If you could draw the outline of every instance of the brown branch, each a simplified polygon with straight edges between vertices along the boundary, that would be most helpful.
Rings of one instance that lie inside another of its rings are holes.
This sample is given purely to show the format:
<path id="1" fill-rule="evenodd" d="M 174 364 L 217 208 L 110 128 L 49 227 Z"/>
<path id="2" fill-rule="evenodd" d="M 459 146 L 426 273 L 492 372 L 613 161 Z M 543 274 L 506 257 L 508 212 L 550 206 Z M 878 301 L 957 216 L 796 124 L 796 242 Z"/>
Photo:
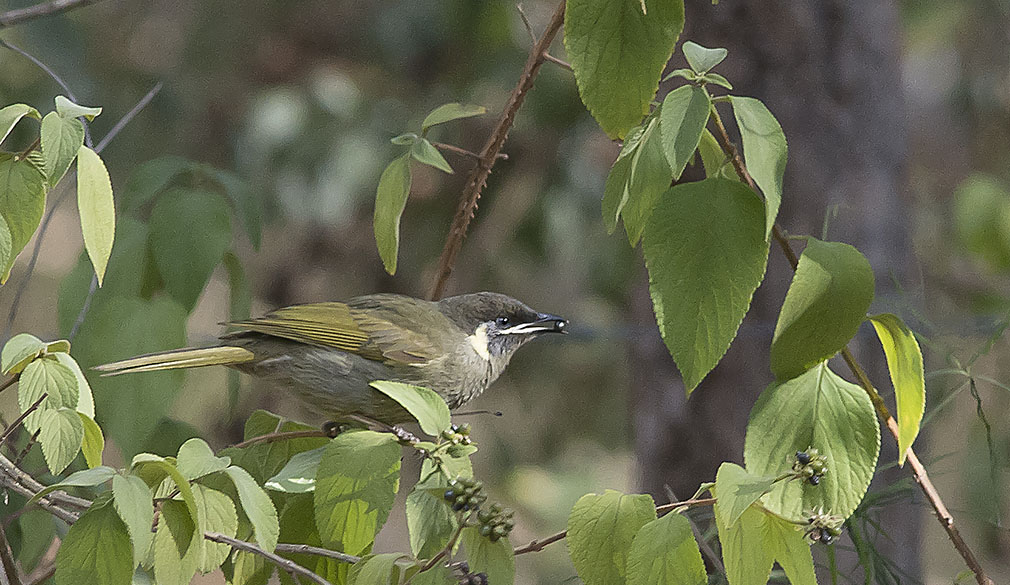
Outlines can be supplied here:
<path id="1" fill-rule="evenodd" d="M 259 555 L 289 573 L 294 578 L 297 574 L 305 577 L 320 585 L 332 585 L 328 580 L 292 561 L 267 551 L 252 543 L 240 540 L 215 532 L 204 532 L 205 540 L 229 545 L 234 549 Z"/>
<path id="2" fill-rule="evenodd" d="M 36 19 L 53 15 L 97 3 L 102 0 L 53 0 L 46 3 L 42 3 L 19 9 L 10 10 L 0 14 L 0 28 L 11 26 Z"/>
<path id="3" fill-rule="evenodd" d="M 3 574 L 0 574 L 0 584 L 7 585 L 22 585 L 22 581 L 18 566 L 14 558 L 13 552 L 4 530 L 0 525 L 0 561 L 2 564 Z"/>
<path id="4" fill-rule="evenodd" d="M 439 142 L 429 141 L 432 145 L 439 149 L 473 159 L 480 160 L 480 155 L 471 151 L 459 147 L 454 145 Z M 501 160 L 508 160 L 508 155 L 504 153 L 497 153 L 497 158 Z"/>
<path id="5" fill-rule="evenodd" d="M 434 556 L 425 563 L 421 568 L 419 572 L 424 572 L 429 570 L 435 566 L 440 560 L 446 557 L 451 553 L 457 542 L 465 526 L 465 522 L 459 519 L 458 526 L 445 546 Z"/>
<path id="6" fill-rule="evenodd" d="M 271 433 L 251 438 L 231 446 L 234 448 L 243 448 L 262 443 L 268 443 L 278 441 L 302 438 L 329 437 L 323 430 L 303 430 L 301 431 L 283 431 Z"/>
<path id="7" fill-rule="evenodd" d="M 326 557 L 350 564 L 354 564 L 361 561 L 361 557 L 333 550 L 302 544 L 294 544 L 278 543 L 275 548 L 275 552 L 289 554 L 305 554 Z"/>
<path id="8" fill-rule="evenodd" d="M 973 552 L 963 539 L 954 523 L 954 519 L 930 479 L 926 470 L 910 446 L 905 453 L 914 479 L 930 503 L 937 518 L 943 526 L 954 546 L 974 575 L 978 585 L 993 585 L 993 581 L 988 577 Z M 849 349 L 845 346 L 840 353 L 858 383 L 869 396 L 875 407 L 879 416 L 896 440 L 900 437 L 897 423 L 870 380 Z M 731 162 L 739 177 L 757 192 L 756 186 L 731 140 L 714 106 L 712 119 L 716 128 L 716 138 L 725 153 L 730 156 Z M 794 271 L 798 265 L 798 258 L 780 227 L 776 224 L 773 228 L 772 234 Z"/>
<path id="9" fill-rule="evenodd" d="M 568 530 L 559 532 L 540 540 L 534 540 L 526 545 L 514 548 L 513 554 L 517 555 L 541 551 L 547 546 L 566 538 Z M 667 513 L 682 507 L 696 507 L 716 504 L 716 498 L 696 498 L 677 502 L 673 502 L 656 507 L 657 516 L 661 516 Z"/>
<path id="10" fill-rule="evenodd" d="M 13 385 L 17 382 L 19 377 L 18 375 L 15 375 L 10 378 L 6 380 L 2 383 L 0 383 L 0 393 Z"/>
<path id="11" fill-rule="evenodd" d="M 478 200 L 510 130 L 514 122 L 515 117 L 545 60 L 545 54 L 563 24 L 565 11 L 565 1 L 561 0 L 544 33 L 531 50 L 519 80 L 512 92 L 495 129 L 482 150 L 476 165 L 469 176 L 446 240 L 445 246 L 440 257 L 435 279 L 430 298 L 436 300 L 442 296 L 477 206 Z"/>
<path id="12" fill-rule="evenodd" d="M 9 437 L 25 419 L 41 405 L 48 395 L 45 391 L 41 396 L 5 429 L 2 435 L 0 435 L 0 444 L 4 443 Z"/>

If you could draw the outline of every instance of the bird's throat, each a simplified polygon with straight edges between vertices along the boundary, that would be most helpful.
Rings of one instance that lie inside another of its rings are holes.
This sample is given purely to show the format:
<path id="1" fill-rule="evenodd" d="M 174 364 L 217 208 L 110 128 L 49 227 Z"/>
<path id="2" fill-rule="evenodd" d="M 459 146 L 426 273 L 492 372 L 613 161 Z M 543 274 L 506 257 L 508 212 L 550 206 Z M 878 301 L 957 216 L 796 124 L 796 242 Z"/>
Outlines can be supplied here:
<path id="1" fill-rule="evenodd" d="M 485 360 L 490 362 L 490 355 L 488 345 L 488 341 L 487 328 L 486 324 L 480 324 L 473 334 L 467 337 L 469 342 L 477 354 Z"/>

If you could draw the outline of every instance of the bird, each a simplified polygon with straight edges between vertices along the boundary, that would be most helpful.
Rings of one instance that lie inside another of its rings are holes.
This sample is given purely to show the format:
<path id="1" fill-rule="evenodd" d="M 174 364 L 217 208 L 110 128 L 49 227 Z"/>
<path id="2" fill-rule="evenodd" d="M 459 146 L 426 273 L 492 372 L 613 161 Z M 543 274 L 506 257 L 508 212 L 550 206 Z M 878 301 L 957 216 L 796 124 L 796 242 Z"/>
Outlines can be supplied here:
<path id="1" fill-rule="evenodd" d="M 478 292 L 429 301 L 391 293 L 368 294 L 342 302 L 300 304 L 277 309 L 261 317 L 224 323 L 234 329 L 220 336 L 218 345 L 156 352 L 94 367 L 105 376 L 175 369 L 223 365 L 293 391 L 314 411 L 328 417 L 331 423 L 362 418 L 391 426 L 413 420 L 410 414 L 395 401 L 369 385 L 375 381 L 395 381 L 428 388 L 439 394 L 453 410 L 482 394 L 502 373 L 517 350 L 528 342 L 546 333 L 567 333 L 568 321 L 552 314 L 538 312 L 514 298 L 495 292 Z"/>

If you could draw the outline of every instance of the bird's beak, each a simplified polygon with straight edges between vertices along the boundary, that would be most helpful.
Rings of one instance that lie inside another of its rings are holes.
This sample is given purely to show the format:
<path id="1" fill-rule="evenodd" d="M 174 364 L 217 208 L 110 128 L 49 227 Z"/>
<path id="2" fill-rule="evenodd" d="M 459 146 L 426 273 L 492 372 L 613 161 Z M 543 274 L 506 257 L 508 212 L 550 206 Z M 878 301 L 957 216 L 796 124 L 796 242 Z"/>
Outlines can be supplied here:
<path id="1" fill-rule="evenodd" d="M 499 334 L 527 334 L 551 332 L 556 333 L 567 333 L 568 320 L 555 315 L 540 313 L 535 321 L 519 324 L 499 331 Z"/>

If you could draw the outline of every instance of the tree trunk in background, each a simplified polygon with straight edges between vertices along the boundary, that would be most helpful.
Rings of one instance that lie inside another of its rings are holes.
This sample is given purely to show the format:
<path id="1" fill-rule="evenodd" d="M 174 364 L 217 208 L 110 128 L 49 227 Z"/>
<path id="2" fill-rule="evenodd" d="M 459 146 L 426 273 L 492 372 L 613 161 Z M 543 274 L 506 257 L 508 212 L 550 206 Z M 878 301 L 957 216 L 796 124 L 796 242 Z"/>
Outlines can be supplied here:
<path id="1" fill-rule="evenodd" d="M 734 94 L 754 96 L 764 101 L 783 126 L 790 147 L 780 224 L 790 233 L 820 236 L 826 211 L 838 204 L 837 217 L 831 220 L 827 238 L 853 244 L 869 258 L 877 278 L 877 308 L 882 308 L 893 290 L 891 274 L 901 280 L 911 258 L 907 236 L 908 217 L 903 199 L 906 128 L 901 88 L 899 18 L 896 3 L 877 0 L 739 0 L 712 5 L 709 0 L 687 0 L 687 28 L 682 38 L 710 47 L 728 47 L 730 57 L 715 69 L 735 84 Z M 773 242 L 766 280 L 757 292 L 749 314 L 727 355 L 687 402 L 677 371 L 658 334 L 644 277 L 631 293 L 630 308 L 642 334 L 629 344 L 636 449 L 644 488 L 664 501 L 666 484 L 680 497 L 690 496 L 701 482 L 712 480 L 720 461 L 741 461 L 748 413 L 761 390 L 772 380 L 768 364 L 768 350 L 778 311 L 791 278 L 791 271 Z M 894 542 L 878 539 L 878 549 L 912 577 L 919 574 L 919 516 L 906 500 L 881 515 L 882 525 Z M 865 326 L 852 346 L 883 393 L 892 392 L 873 331 Z M 881 461 L 894 461 L 896 448 L 885 430 Z M 875 483 L 871 490 L 906 474 L 898 470 Z M 720 105 L 724 120 L 731 124 L 732 115 Z M 843 363 L 834 370 L 849 378 Z M 679 51 L 673 66 L 684 66 Z"/>

